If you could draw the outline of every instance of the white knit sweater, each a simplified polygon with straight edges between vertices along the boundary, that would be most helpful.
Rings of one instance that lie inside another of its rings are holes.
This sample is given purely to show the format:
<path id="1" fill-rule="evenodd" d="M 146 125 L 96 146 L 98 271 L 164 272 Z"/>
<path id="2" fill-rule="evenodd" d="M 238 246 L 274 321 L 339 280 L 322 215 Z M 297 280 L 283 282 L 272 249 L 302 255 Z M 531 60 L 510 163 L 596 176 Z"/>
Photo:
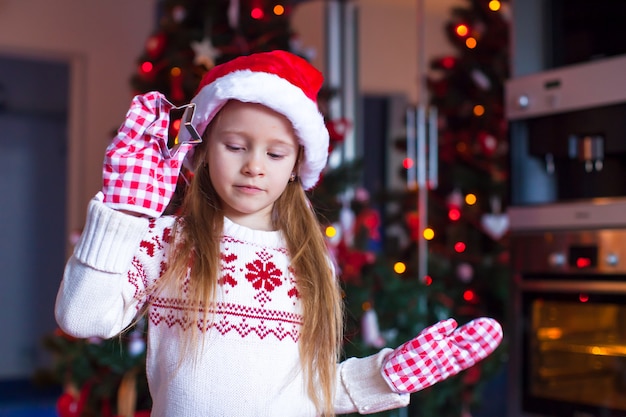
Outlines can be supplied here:
<path id="1" fill-rule="evenodd" d="M 216 302 L 212 311 L 214 319 L 208 328 L 200 329 L 197 322 L 191 322 L 185 312 L 189 305 L 186 299 L 165 294 L 151 300 L 148 312 L 147 375 L 153 402 L 152 417 L 214 417 L 317 416 L 305 390 L 303 377 L 299 364 L 298 343 L 301 326 L 301 304 L 285 245 L 280 233 L 251 230 L 225 219 L 221 248 L 221 271 Z M 147 299 L 144 289 L 160 277 L 166 262 L 165 255 L 174 218 L 169 216 L 151 220 L 129 216 L 106 207 L 99 196 L 90 201 L 85 229 L 67 265 L 57 298 L 55 317 L 63 330 L 76 337 L 112 337 L 128 326 Z M 392 393 L 380 374 L 380 364 L 389 350 L 385 349 L 376 355 L 360 359 L 352 358 L 339 364 L 335 408 L 337 413 L 359 412 L 365 414 L 406 406 L 410 396 Z M 196 362 L 187 357 L 176 370 L 181 350 L 180 329 L 199 331 L 200 354 Z"/>

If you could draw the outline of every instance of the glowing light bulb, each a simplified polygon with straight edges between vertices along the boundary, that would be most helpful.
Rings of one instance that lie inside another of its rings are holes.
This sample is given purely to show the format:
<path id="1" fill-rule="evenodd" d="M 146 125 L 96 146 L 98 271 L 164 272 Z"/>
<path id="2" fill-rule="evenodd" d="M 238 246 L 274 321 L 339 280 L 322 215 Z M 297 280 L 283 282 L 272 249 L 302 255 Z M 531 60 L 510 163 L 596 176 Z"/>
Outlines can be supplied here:
<path id="1" fill-rule="evenodd" d="M 151 62 L 147 61 L 146 61 L 141 64 L 140 68 L 143 73 L 148 73 L 152 72 L 153 68 L 153 64 Z"/>
<path id="2" fill-rule="evenodd" d="M 393 267 L 395 273 L 396 272 L 398 274 L 402 274 L 402 273 L 406 272 L 406 265 L 402 262 L 396 262 Z"/>
<path id="3" fill-rule="evenodd" d="M 427 240 L 431 240 L 434 238 L 435 234 L 434 230 L 431 228 L 425 228 L 423 232 L 423 237 Z"/>
<path id="4" fill-rule="evenodd" d="M 427 275 L 423 278 L 423 282 L 426 286 L 430 286 L 432 284 L 433 280 L 431 276 Z"/>
<path id="5" fill-rule="evenodd" d="M 475 194 L 469 193 L 465 196 L 465 200 L 466 204 L 471 206 L 472 205 L 476 204 L 477 200 L 477 198 Z"/>
<path id="6" fill-rule="evenodd" d="M 459 209 L 455 208 L 451 208 L 448 213 L 448 216 L 451 221 L 456 221 L 460 219 L 461 214 Z"/>
<path id="7" fill-rule="evenodd" d="M 501 5 L 500 1 L 496 0 L 491 0 L 488 5 L 489 9 L 493 11 L 497 11 L 500 10 L 501 6 Z"/>
<path id="8" fill-rule="evenodd" d="M 264 17 L 264 13 L 261 7 L 255 7 L 251 10 L 250 14 L 252 18 L 258 20 L 263 18 Z"/>
<path id="9" fill-rule="evenodd" d="M 476 296 L 473 290 L 466 290 L 463 294 L 463 299 L 466 301 L 471 302 L 475 300 Z"/>
<path id="10" fill-rule="evenodd" d="M 337 233 L 337 231 L 335 227 L 331 226 L 327 226 L 325 230 L 325 234 L 326 236 L 331 238 L 335 236 Z"/>
<path id="11" fill-rule="evenodd" d="M 463 242 L 459 241 L 454 244 L 454 249 L 457 253 L 461 253 L 465 251 L 466 249 L 466 244 Z"/>
<path id="12" fill-rule="evenodd" d="M 589 258 L 584 257 L 580 257 L 578 258 L 577 258 L 575 263 L 578 268 L 586 268 L 591 266 L 591 259 Z"/>
<path id="13" fill-rule="evenodd" d="M 465 43 L 466 45 L 469 49 L 473 49 L 477 46 L 477 42 L 475 38 L 471 37 L 467 38 Z"/>
<path id="14" fill-rule="evenodd" d="M 274 6 L 273 11 L 275 15 L 280 16 L 284 14 L 285 10 L 284 6 L 283 6 L 279 4 Z"/>
<path id="15" fill-rule="evenodd" d="M 467 36 L 469 32 L 469 29 L 467 25 L 463 24 L 460 24 L 456 26 L 455 31 L 458 36 L 463 37 Z"/>
<path id="16" fill-rule="evenodd" d="M 475 105 L 473 109 L 473 112 L 475 116 L 479 117 L 485 114 L 485 110 L 484 106 L 480 105 Z"/>
<path id="17" fill-rule="evenodd" d="M 412 168 L 414 164 L 413 160 L 410 158 L 405 158 L 402 163 L 404 168 L 407 169 Z"/>
<path id="18" fill-rule="evenodd" d="M 182 72 L 180 68 L 178 67 L 173 67 L 170 71 L 171 76 L 175 77 L 180 76 Z"/>

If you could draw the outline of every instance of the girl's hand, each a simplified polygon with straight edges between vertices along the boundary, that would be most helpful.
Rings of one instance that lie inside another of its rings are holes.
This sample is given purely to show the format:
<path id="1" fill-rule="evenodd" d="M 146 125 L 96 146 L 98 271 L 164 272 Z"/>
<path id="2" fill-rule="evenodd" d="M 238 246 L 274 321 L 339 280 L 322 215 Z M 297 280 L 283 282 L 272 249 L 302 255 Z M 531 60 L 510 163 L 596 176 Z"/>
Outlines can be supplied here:
<path id="1" fill-rule="evenodd" d="M 170 126 L 170 111 L 175 107 L 159 92 L 150 92 L 134 97 L 125 119 L 116 136 L 106 150 L 103 171 L 103 185 L 104 203 L 115 209 L 152 217 L 159 217 L 163 212 L 172 198 L 183 161 L 187 153 L 197 141 L 183 143 L 172 149 L 168 148 L 168 133 Z"/>
<path id="2" fill-rule="evenodd" d="M 457 322 L 453 319 L 444 320 L 423 330 L 418 336 L 402 345 L 391 353 L 386 359 L 382 367 L 382 375 L 392 390 L 399 393 L 414 393 L 456 374 L 472 366 L 492 353 L 499 345 L 503 336 L 500 324 L 492 318 L 480 318 L 469 322 L 457 329 Z"/>

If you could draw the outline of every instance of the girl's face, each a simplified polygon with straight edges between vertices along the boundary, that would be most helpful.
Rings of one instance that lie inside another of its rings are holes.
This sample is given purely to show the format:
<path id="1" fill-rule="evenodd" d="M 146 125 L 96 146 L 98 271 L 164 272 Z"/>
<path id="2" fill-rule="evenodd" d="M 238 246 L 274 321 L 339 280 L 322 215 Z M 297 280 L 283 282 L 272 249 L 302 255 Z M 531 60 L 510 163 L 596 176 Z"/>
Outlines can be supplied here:
<path id="1" fill-rule="evenodd" d="M 295 168 L 299 151 L 299 145 L 291 124 L 284 116 L 260 104 L 230 101 L 221 110 L 214 120 L 209 135 L 206 159 L 212 183 L 220 199 L 224 213 L 231 220 L 241 225 L 259 230 L 272 230 L 271 216 L 273 204 L 285 189 Z"/>

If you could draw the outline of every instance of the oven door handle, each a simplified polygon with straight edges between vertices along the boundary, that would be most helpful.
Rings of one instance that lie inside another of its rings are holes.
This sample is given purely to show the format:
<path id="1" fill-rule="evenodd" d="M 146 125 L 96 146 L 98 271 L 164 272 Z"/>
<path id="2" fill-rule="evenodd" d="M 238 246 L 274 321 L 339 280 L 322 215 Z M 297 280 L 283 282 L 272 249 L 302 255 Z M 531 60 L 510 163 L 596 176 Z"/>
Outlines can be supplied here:
<path id="1" fill-rule="evenodd" d="M 626 294 L 626 282 L 621 281 L 617 282 L 613 281 L 595 281 L 591 282 L 571 281 L 546 281 L 535 280 L 529 281 L 518 282 L 518 288 L 523 291 L 557 291 L 569 293 L 589 292 L 590 293 L 607 292 L 619 294 Z"/>

